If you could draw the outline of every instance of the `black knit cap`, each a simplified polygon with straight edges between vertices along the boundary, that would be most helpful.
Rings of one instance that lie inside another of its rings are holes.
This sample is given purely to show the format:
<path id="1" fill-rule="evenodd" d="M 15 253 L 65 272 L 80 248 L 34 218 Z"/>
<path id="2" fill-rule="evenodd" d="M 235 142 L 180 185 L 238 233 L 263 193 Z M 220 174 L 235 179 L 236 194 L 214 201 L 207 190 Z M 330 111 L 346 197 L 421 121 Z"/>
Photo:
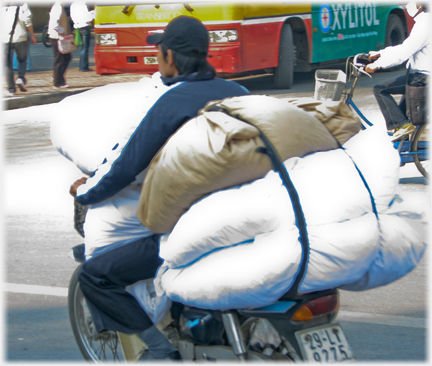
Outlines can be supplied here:
<path id="1" fill-rule="evenodd" d="M 204 25 L 198 19 L 187 16 L 179 16 L 170 21 L 163 33 L 156 33 L 152 34 L 147 37 L 147 43 L 155 45 L 162 43 L 166 45 L 168 48 L 187 56 L 202 58 L 208 56 L 209 42 L 209 37 L 208 32 Z"/>

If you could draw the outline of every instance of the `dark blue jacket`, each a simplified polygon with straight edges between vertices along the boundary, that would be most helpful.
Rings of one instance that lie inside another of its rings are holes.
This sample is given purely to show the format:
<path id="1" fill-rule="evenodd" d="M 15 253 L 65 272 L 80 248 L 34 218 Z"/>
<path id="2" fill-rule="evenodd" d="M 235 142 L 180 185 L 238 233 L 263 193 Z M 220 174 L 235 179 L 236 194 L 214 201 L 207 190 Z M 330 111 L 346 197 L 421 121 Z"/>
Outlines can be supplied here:
<path id="1" fill-rule="evenodd" d="M 214 78 L 213 76 L 192 74 L 185 77 L 181 76 L 176 78 L 163 80 L 166 85 L 178 83 L 161 96 L 145 116 L 114 161 L 105 160 L 94 174 L 79 188 L 77 198 L 80 203 L 85 205 L 99 203 L 112 196 L 136 180 L 138 175 L 146 169 L 155 155 L 173 133 L 187 121 L 197 116 L 199 110 L 203 108 L 209 101 L 225 99 L 224 98 L 249 94 L 247 90 L 235 82 Z M 119 147 L 115 145 L 114 150 Z"/>

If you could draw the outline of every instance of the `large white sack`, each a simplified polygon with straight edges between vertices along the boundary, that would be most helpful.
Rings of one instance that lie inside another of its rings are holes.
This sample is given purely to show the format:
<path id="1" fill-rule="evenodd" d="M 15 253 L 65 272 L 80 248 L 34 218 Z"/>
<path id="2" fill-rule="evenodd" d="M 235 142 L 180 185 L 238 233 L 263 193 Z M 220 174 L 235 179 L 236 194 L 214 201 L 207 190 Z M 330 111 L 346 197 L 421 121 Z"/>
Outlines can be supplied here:
<path id="1" fill-rule="evenodd" d="M 301 292 L 312 291 L 355 283 L 357 290 L 364 286 L 374 287 L 383 283 L 382 277 L 388 283 L 407 273 L 420 257 L 425 245 L 422 232 L 417 236 L 418 221 L 401 219 L 394 203 L 391 219 L 386 213 L 398 181 L 399 163 L 398 155 L 387 139 L 380 138 L 381 130 L 374 130 L 361 133 L 350 140 L 358 142 L 346 148 L 351 158 L 340 150 L 316 153 L 302 158 L 290 158 L 285 164 L 298 192 L 305 215 L 310 244 L 310 259 L 305 278 L 300 287 Z M 271 172 L 261 180 L 228 190 L 220 191 L 206 197 L 191 207 L 181 218 L 172 232 L 161 241 L 161 256 L 165 261 L 155 280 L 158 294 L 189 305 L 213 309 L 222 309 L 264 306 L 273 302 L 290 288 L 299 262 L 300 252 L 291 253 L 292 257 L 286 257 L 284 250 L 300 250 L 297 228 L 293 225 L 293 210 L 287 203 L 287 194 L 276 172 Z M 384 227 L 382 231 L 371 206 L 371 198 L 355 168 L 346 163 L 352 158 L 361 161 L 363 176 L 373 182 L 369 185 L 381 214 Z M 383 145 L 369 145 L 369 141 L 375 138 L 375 142 Z M 364 164 L 364 155 L 369 155 L 369 164 Z M 368 282 L 356 283 L 369 275 Z M 262 192 L 263 187 L 270 198 L 266 206 L 266 193 Z M 392 226 L 399 226 L 403 230 L 393 230 Z M 276 217 L 281 213 L 285 214 L 285 219 Z M 389 237 L 390 232 L 396 232 L 396 237 Z M 379 258 L 386 258 L 379 266 Z M 258 205 L 250 204 L 256 198 Z M 377 172 L 375 163 L 381 167 Z M 396 271 L 390 266 L 399 266 Z"/>
<path id="2" fill-rule="evenodd" d="M 386 285 L 404 276 L 416 267 L 420 261 L 427 247 L 428 223 L 427 219 L 428 215 L 428 211 L 423 211 L 407 200 L 403 200 L 397 195 L 395 201 L 386 213 L 380 216 L 381 239 L 378 248 L 379 252 L 375 259 L 363 276 L 358 280 L 341 287 L 342 289 L 352 291 L 362 291 Z"/>
<path id="3" fill-rule="evenodd" d="M 161 240 L 160 255 L 165 261 L 166 272 L 160 269 L 161 285 L 171 299 L 206 308 L 221 309 L 264 306 L 276 300 L 289 289 L 298 267 L 301 250 L 291 202 L 286 189 L 277 173 L 272 171 L 263 178 L 236 188 L 219 191 L 199 201 L 180 219 L 172 233 Z M 287 161 L 288 170 L 295 185 L 302 188 L 306 194 L 299 196 L 305 213 L 311 248 L 311 260 L 322 261 L 311 266 L 305 284 L 307 291 L 311 286 L 316 290 L 339 285 L 358 278 L 364 273 L 356 265 L 361 261 L 362 265 L 372 262 L 379 233 L 376 218 L 372 211 L 370 196 L 351 161 L 344 151 L 340 149 L 310 155 L 303 158 L 294 158 Z M 341 249 L 351 244 L 353 249 L 347 252 Z M 283 252 L 297 247 L 297 253 Z M 290 164 L 290 160 L 295 160 L 295 164 Z M 241 244 L 248 239 L 252 241 Z"/>
<path id="4" fill-rule="evenodd" d="M 274 302 L 290 288 L 300 259 L 300 245 L 296 239 L 298 235 L 294 230 L 279 229 L 271 233 L 258 235 L 254 240 L 208 254 L 190 266 L 176 269 L 169 269 L 164 265 L 160 268 L 155 283 L 158 295 L 196 307 L 222 310 L 236 308 L 250 308 L 268 305 Z M 425 224 L 420 216 L 403 211 L 379 215 L 382 231 L 375 230 L 376 222 L 373 214 L 341 223 L 309 228 L 312 233 L 310 237 L 310 257 L 305 277 L 300 286 L 300 293 L 338 287 L 346 290 L 359 291 L 370 289 L 390 283 L 407 274 L 417 265 L 425 251 Z M 295 252 L 289 252 L 289 248 L 295 248 Z"/>
<path id="5" fill-rule="evenodd" d="M 378 212 L 380 212 L 387 209 L 396 192 L 399 180 L 400 160 L 399 154 L 393 145 L 388 135 L 386 130 L 378 126 L 372 126 L 362 131 L 344 144 L 343 147 L 346 151 L 353 159 L 360 170 L 373 194 Z"/>
<path id="6" fill-rule="evenodd" d="M 253 241 L 215 251 L 208 255 L 203 257 L 192 265 L 188 267 L 168 270 L 164 265 L 159 269 L 155 282 L 157 293 L 161 295 L 160 289 L 164 289 L 164 294 L 174 301 L 178 301 L 189 305 L 207 309 L 224 309 L 264 306 L 276 300 L 279 294 L 283 294 L 291 284 L 298 267 L 301 256 L 301 246 L 297 239 L 299 234 L 296 227 L 290 228 L 281 226 L 278 230 L 257 235 Z"/>
<path id="7" fill-rule="evenodd" d="M 254 237 L 258 234 L 277 229 L 282 223 L 286 225 L 295 225 L 294 211 L 286 189 L 277 173 L 272 171 L 263 178 L 231 189 L 218 191 L 195 203 L 179 220 L 167 241 L 161 241 L 160 255 L 169 267 L 185 266 L 202 255 L 214 249 L 230 246 Z M 358 217 L 372 211 L 372 205 L 369 193 L 359 176 L 351 160 L 342 149 L 316 153 L 301 158 L 292 158 L 284 162 L 299 195 L 302 208 L 308 225 L 323 225 L 342 221 Z M 282 220 L 281 213 L 287 213 L 286 219 Z"/>
<path id="8" fill-rule="evenodd" d="M 187 267 L 166 269 L 162 267 L 159 272 L 160 286 L 170 299 L 202 308 L 223 310 L 233 308 L 243 308 L 265 306 L 275 301 L 288 291 L 291 286 L 300 261 L 301 247 L 298 238 L 298 231 L 296 227 L 282 226 L 276 230 L 258 235 L 253 240 L 212 252 Z M 309 226 L 310 257 L 306 275 L 300 287 L 301 292 L 315 291 L 339 286 L 347 282 L 351 282 L 363 276 L 366 269 L 372 263 L 376 256 L 379 237 L 375 216 L 371 213 L 358 218 L 331 225 Z"/>
<path id="9" fill-rule="evenodd" d="M 63 155 L 74 163 L 84 174 L 91 175 L 103 161 L 106 156 L 122 136 L 130 136 L 154 103 L 168 87 L 163 85 L 160 79 L 160 74 L 156 73 L 151 78 L 145 77 L 138 82 L 118 83 L 99 87 L 65 98 L 56 105 L 57 112 L 53 114 L 53 119 L 51 123 L 51 140 L 55 148 Z"/>
<path id="10" fill-rule="evenodd" d="M 229 189 L 219 191 L 204 198 L 196 203 L 180 218 L 171 234 L 161 237 L 160 255 L 164 260 L 164 264 L 173 268 L 180 267 L 193 262 L 198 258 L 216 249 L 227 247 L 252 239 L 258 235 L 276 230 L 283 224 L 288 225 L 295 225 L 295 220 L 293 208 L 286 189 L 283 185 L 278 174 L 269 171 L 265 179 L 261 179 Z"/>
<path id="11" fill-rule="evenodd" d="M 85 239 L 85 254 L 87 259 L 93 256 L 112 249 L 116 247 L 128 244 L 153 234 L 141 224 L 136 215 L 141 188 L 141 184 L 132 184 L 127 187 L 108 199 L 96 204 L 91 205 L 87 213 L 84 225 Z"/>
<path id="12" fill-rule="evenodd" d="M 381 130 L 372 128 L 361 132 L 348 141 L 346 151 L 350 157 L 340 149 L 312 154 L 302 158 L 291 158 L 284 162 L 299 195 L 302 207 L 308 225 L 321 225 L 354 218 L 371 211 L 371 198 L 351 159 L 361 162 L 363 176 L 367 179 L 377 207 L 381 211 L 387 208 L 396 189 L 400 164 L 398 154 L 389 141 L 387 134 Z M 202 255 L 214 249 L 230 246 L 254 237 L 258 233 L 273 229 L 280 225 L 279 210 L 288 211 L 289 215 L 286 224 L 294 224 L 294 212 L 286 190 L 276 172 L 270 172 L 266 177 L 240 186 L 215 192 L 195 203 L 179 220 L 167 240 L 161 244 L 160 255 L 168 266 L 173 267 L 186 265 Z M 369 158 L 369 164 L 365 164 L 365 156 Z M 371 140 L 374 145 L 368 145 Z M 280 200 L 284 205 L 279 205 Z"/>
<path id="13" fill-rule="evenodd" d="M 310 255 L 305 278 L 300 286 L 300 292 L 308 292 L 338 287 L 343 284 L 350 282 L 363 276 L 365 269 L 373 262 L 377 255 L 380 233 L 376 217 L 372 212 L 359 217 L 341 222 L 322 225 L 307 225 L 310 248 Z"/>

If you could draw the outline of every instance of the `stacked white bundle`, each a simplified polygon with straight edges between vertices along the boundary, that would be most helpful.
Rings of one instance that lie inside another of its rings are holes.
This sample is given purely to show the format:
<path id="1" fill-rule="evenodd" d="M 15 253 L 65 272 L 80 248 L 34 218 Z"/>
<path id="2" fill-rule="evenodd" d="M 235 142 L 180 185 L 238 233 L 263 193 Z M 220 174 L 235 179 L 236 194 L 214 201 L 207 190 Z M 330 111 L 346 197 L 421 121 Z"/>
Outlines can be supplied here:
<path id="1" fill-rule="evenodd" d="M 425 248 L 425 224 L 419 214 L 407 215 L 407 207 L 394 200 L 399 174 L 399 157 L 384 131 L 371 127 L 350 139 L 343 148 L 289 159 L 284 164 L 298 193 L 306 221 L 310 248 L 310 255 L 305 276 L 300 286 L 300 293 L 342 286 L 349 290 L 364 290 L 392 282 L 411 271 L 421 258 Z M 271 170 L 265 177 L 243 185 L 213 193 L 194 204 L 179 220 L 171 233 L 162 238 L 160 254 L 164 261 L 155 280 L 158 295 L 196 307 L 212 309 L 252 308 L 271 304 L 290 289 L 298 269 L 302 251 L 292 205 L 286 189 L 277 173 Z M 372 196 L 380 219 L 373 213 Z M 354 164 L 356 164 L 368 185 L 363 182 Z"/>
<path id="2" fill-rule="evenodd" d="M 103 161 L 122 137 L 129 138 L 154 103 L 168 88 L 162 84 L 159 72 L 150 77 L 144 77 L 138 82 L 118 83 L 99 87 L 82 93 L 67 97 L 56 105 L 58 112 L 54 114 L 50 129 L 50 137 L 54 147 L 64 156 L 74 163 L 84 174 L 91 175 Z"/>

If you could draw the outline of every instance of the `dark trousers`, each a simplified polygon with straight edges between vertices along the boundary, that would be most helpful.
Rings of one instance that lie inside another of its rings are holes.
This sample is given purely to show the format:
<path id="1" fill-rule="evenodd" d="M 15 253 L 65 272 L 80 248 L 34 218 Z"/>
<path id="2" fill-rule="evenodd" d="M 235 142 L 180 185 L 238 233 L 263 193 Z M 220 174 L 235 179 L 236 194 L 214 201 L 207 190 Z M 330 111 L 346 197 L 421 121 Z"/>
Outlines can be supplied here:
<path id="1" fill-rule="evenodd" d="M 89 70 L 89 55 L 91 31 L 89 26 L 86 27 L 80 28 L 79 27 L 79 31 L 81 35 L 82 41 L 82 46 L 80 54 L 79 70 L 84 71 Z"/>
<path id="2" fill-rule="evenodd" d="M 13 57 L 14 51 L 17 55 L 18 67 L 18 77 L 22 79 L 24 83 L 26 83 L 25 74 L 27 66 L 27 42 L 23 42 L 17 42 L 11 44 L 11 50 L 9 55 L 8 49 L 9 45 L 8 43 L 4 44 L 4 63 L 6 67 L 6 77 L 7 85 L 9 92 L 14 93 L 16 92 L 16 87 L 14 78 L 13 63 Z"/>
<path id="3" fill-rule="evenodd" d="M 59 52 L 58 47 L 58 40 L 50 38 L 50 42 L 52 46 L 54 59 L 53 72 L 53 86 L 61 86 L 66 85 L 65 75 L 67 68 L 69 64 L 72 59 L 72 53 L 63 54 Z"/>
<path id="4" fill-rule="evenodd" d="M 405 97 L 406 81 L 406 73 L 405 75 L 390 79 L 381 84 L 374 86 L 373 91 L 374 94 L 380 109 L 386 121 L 387 129 L 393 129 L 401 126 L 409 122 L 406 113 L 406 101 Z M 426 75 L 419 73 L 413 73 L 409 75 L 409 85 L 420 86 L 425 85 Z M 392 95 L 402 95 L 399 105 L 395 100 Z"/>
<path id="5" fill-rule="evenodd" d="M 153 325 L 151 320 L 134 296 L 126 291 L 125 287 L 138 281 L 153 278 L 162 261 L 159 257 L 159 241 L 160 235 L 155 235 L 101 254 L 91 259 L 84 264 L 78 278 L 82 292 L 85 297 L 98 332 L 109 330 L 117 331 L 128 334 L 140 333 Z"/>

